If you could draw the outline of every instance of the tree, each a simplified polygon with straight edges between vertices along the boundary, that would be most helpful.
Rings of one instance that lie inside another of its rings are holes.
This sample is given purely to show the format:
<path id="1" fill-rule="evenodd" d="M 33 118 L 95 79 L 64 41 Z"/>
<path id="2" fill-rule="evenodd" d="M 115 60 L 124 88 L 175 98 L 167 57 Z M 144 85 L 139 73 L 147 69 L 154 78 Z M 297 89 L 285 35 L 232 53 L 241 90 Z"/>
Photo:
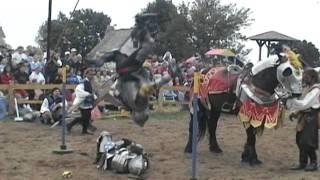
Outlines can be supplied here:
<path id="1" fill-rule="evenodd" d="M 305 40 L 301 41 L 292 42 L 291 47 L 297 51 L 301 56 L 301 58 L 304 64 L 305 64 L 308 66 L 315 67 L 320 66 L 320 59 L 319 61 L 320 55 L 319 51 L 312 42 L 309 42 Z"/>
<path id="2" fill-rule="evenodd" d="M 64 51 L 72 47 L 77 48 L 83 56 L 87 54 L 103 37 L 108 25 L 111 23 L 111 18 L 103 13 L 94 11 L 91 9 L 83 9 L 75 11 L 72 18 L 69 22 L 66 15 L 60 12 L 57 19 L 52 21 L 51 28 L 51 47 L 56 50 L 60 51 Z M 47 21 L 40 26 L 36 40 L 41 47 L 41 48 L 45 49 L 47 42 Z"/>
<path id="3" fill-rule="evenodd" d="M 148 4 L 146 8 L 141 13 L 155 13 L 159 14 L 159 19 L 160 31 L 159 35 L 160 39 L 160 45 L 157 50 L 157 54 L 163 54 L 169 50 L 177 60 L 190 56 L 194 53 L 194 49 L 191 43 L 188 39 L 190 38 L 190 34 L 192 30 L 192 26 L 187 19 L 183 14 L 179 13 L 178 8 L 173 4 L 171 0 L 156 0 Z"/>
<path id="4" fill-rule="evenodd" d="M 189 12 L 193 28 L 193 32 L 194 40 L 196 46 L 200 53 L 204 53 L 211 48 L 227 48 L 234 49 L 238 54 L 243 48 L 242 42 L 246 37 L 240 33 L 240 30 L 250 25 L 252 19 L 249 18 L 250 12 L 250 8 L 237 8 L 235 4 L 222 5 L 220 0 L 195 0 Z"/>
<path id="5" fill-rule="evenodd" d="M 177 7 L 173 4 L 171 0 L 156 0 L 153 2 L 149 3 L 147 7 L 143 12 L 149 12 L 158 13 L 160 17 L 160 25 L 161 29 L 160 36 L 160 40 L 161 44 L 158 53 L 162 53 L 167 50 L 171 50 L 175 57 L 182 58 L 186 58 L 197 52 L 203 54 L 211 48 L 229 48 L 233 50 L 237 53 L 241 53 L 243 57 L 250 52 L 244 49 L 243 41 L 245 40 L 245 36 L 239 32 L 241 29 L 249 26 L 252 19 L 249 18 L 250 13 L 250 9 L 246 8 L 237 8 L 235 4 L 222 5 L 220 0 L 195 0 L 191 5 L 183 2 Z"/>

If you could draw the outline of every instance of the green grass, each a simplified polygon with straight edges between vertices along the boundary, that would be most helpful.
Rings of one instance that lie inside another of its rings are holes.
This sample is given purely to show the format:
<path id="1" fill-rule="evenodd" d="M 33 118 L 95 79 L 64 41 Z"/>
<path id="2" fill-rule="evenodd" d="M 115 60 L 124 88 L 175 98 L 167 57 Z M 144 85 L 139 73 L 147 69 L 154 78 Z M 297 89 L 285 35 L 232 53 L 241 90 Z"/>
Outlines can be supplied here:
<path id="1" fill-rule="evenodd" d="M 189 115 L 187 114 L 190 114 L 186 111 L 179 111 L 177 112 L 153 112 L 150 116 L 151 119 L 160 120 L 182 120 L 186 119 Z"/>

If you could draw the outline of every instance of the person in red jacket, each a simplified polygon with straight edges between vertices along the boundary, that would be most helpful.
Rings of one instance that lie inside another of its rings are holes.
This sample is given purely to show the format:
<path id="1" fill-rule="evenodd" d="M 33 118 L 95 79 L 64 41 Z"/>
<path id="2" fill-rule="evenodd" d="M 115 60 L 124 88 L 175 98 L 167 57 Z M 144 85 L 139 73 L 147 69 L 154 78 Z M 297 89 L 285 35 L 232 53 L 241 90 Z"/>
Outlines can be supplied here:
<path id="1" fill-rule="evenodd" d="M 14 81 L 14 77 L 12 73 L 11 69 L 12 68 L 8 65 L 4 68 L 3 73 L 0 74 L 0 84 L 11 84 L 9 83 Z"/>

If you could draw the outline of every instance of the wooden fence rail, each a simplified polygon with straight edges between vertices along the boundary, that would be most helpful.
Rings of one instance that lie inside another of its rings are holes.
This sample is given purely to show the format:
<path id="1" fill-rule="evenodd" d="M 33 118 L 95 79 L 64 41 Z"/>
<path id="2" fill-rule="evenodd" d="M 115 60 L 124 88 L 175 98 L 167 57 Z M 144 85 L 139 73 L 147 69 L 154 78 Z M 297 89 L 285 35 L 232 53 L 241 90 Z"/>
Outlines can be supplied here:
<path id="1" fill-rule="evenodd" d="M 7 97 L 9 106 L 8 105 L 8 110 L 9 114 L 13 114 L 15 110 L 14 100 L 15 96 L 15 90 L 34 90 L 38 89 L 43 90 L 51 90 L 55 88 L 57 88 L 62 89 L 63 85 L 61 84 L 47 84 L 43 85 L 37 84 L 9 84 L 3 85 L 5 84 L 0 84 L 0 89 L 1 91 L 5 90 L 9 92 L 8 93 Z M 190 88 L 185 86 L 165 86 L 161 87 L 160 91 L 165 90 L 172 90 L 181 91 L 185 92 L 190 90 Z M 21 99 L 17 99 L 17 103 L 20 104 L 41 104 L 43 100 L 31 100 Z M 68 90 L 74 90 L 76 86 L 77 85 L 72 84 L 68 84 L 64 87 Z M 163 104 L 160 101 L 159 104 Z"/>

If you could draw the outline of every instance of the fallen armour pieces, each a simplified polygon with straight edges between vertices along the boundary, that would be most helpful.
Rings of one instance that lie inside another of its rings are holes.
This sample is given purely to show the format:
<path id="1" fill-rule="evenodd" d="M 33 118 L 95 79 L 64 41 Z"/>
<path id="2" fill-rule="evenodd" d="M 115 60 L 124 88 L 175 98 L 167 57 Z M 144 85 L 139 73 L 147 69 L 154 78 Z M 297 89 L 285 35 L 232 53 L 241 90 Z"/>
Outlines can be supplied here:
<path id="1" fill-rule="evenodd" d="M 143 149 L 142 145 L 136 143 L 132 141 L 127 139 L 123 139 L 118 141 L 112 141 L 112 136 L 108 131 L 103 131 L 100 135 L 97 140 L 97 156 L 96 161 L 98 169 L 107 170 L 111 170 L 117 173 L 130 173 L 138 176 L 142 174 L 147 170 L 149 166 L 149 162 Z"/>

